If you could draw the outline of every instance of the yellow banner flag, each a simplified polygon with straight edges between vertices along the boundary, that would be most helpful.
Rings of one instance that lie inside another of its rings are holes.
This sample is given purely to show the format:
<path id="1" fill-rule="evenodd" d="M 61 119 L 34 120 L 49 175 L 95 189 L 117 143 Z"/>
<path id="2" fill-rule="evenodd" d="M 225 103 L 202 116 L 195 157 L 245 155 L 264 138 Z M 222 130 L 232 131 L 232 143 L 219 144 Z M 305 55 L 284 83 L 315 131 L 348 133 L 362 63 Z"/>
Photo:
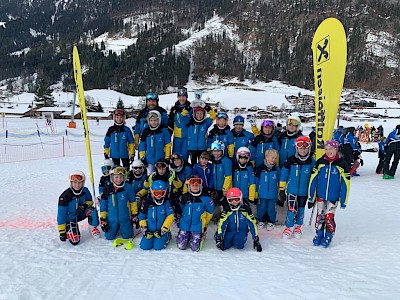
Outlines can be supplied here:
<path id="1" fill-rule="evenodd" d="M 328 18 L 319 25 L 315 33 L 312 43 L 313 58 L 315 93 L 316 131 L 316 159 L 320 158 L 324 153 L 324 142 L 332 138 L 334 127 L 337 116 L 343 86 L 346 67 L 347 55 L 347 44 L 345 31 L 341 22 L 335 18 Z"/>

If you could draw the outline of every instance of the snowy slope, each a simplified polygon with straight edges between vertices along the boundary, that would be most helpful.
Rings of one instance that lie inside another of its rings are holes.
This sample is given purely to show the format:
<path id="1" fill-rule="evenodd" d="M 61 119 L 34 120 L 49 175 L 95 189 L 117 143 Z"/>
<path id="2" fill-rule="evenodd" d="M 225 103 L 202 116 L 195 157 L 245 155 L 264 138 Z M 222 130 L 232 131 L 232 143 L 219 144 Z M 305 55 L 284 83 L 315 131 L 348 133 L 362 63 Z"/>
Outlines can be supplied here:
<path id="1" fill-rule="evenodd" d="M 278 227 L 272 232 L 260 231 L 263 253 L 254 252 L 250 240 L 243 251 L 235 250 L 221 251 L 216 248 L 211 235 L 216 225 L 211 225 L 203 251 L 199 253 L 178 250 L 173 239 L 166 250 L 160 252 L 140 250 L 138 246 L 140 238 L 134 240 L 135 248 L 131 251 L 113 247 L 111 242 L 104 239 L 94 240 L 90 237 L 85 222 L 81 222 L 82 242 L 76 247 L 59 241 L 56 222 L 57 203 L 58 197 L 68 186 L 68 173 L 75 169 L 81 169 L 88 175 L 87 158 L 83 156 L 2 164 L 3 170 L 0 176 L 0 208 L 0 259 L 2 267 L 0 274 L 0 299 L 122 299 L 126 298 L 145 299 L 179 299 L 185 296 L 194 299 L 306 299 L 334 298 L 339 299 L 398 299 L 400 267 L 398 252 L 400 245 L 397 210 L 398 206 L 399 179 L 385 181 L 373 172 L 378 161 L 376 153 L 364 153 L 365 166 L 360 169 L 360 177 L 352 178 L 349 204 L 346 210 L 339 210 L 337 214 L 337 233 L 329 249 L 312 246 L 313 228 L 306 225 L 302 240 L 282 240 L 280 234 L 283 228 Z M 97 187 L 103 155 L 94 155 L 93 161 Z M 396 123 L 394 119 L 385 129 L 393 128 Z M 308 210 L 305 219 L 307 224 L 311 213 Z M 87 179 L 87 185 L 91 190 L 91 184 Z M 178 232 L 174 225 L 173 234 Z M 36 121 L 31 121 L 34 128 Z"/>

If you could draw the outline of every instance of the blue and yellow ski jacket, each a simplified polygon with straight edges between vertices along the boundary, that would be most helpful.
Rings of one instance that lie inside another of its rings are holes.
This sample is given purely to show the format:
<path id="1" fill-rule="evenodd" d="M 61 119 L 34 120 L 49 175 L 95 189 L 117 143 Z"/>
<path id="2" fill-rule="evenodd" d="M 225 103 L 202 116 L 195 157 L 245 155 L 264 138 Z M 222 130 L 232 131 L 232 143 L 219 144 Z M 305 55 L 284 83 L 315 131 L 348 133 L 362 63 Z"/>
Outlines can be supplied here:
<path id="1" fill-rule="evenodd" d="M 316 197 L 333 202 L 339 200 L 342 206 L 347 205 L 350 188 L 350 181 L 349 166 L 342 157 L 341 157 L 331 162 L 329 162 L 324 156 L 318 159 L 312 171 L 308 193 L 308 201 L 314 202 Z"/>
<path id="2" fill-rule="evenodd" d="M 223 212 L 220 219 L 218 226 L 216 235 L 223 237 L 226 232 L 236 232 L 246 234 L 250 231 L 252 235 L 253 239 L 258 235 L 258 231 L 255 218 L 252 213 L 250 207 L 243 203 L 241 207 L 237 211 L 233 211 Z"/>
<path id="3" fill-rule="evenodd" d="M 292 155 L 286 162 L 283 166 L 281 170 L 280 183 L 280 190 L 286 190 L 286 193 L 295 195 L 300 196 L 308 196 L 308 189 L 310 178 L 315 162 L 313 158 L 309 157 L 304 161 L 300 160 L 296 155 Z"/>
<path id="4" fill-rule="evenodd" d="M 112 158 L 129 158 L 135 154 L 134 141 L 133 135 L 131 129 L 128 127 L 123 125 L 119 126 L 118 125 L 114 125 L 109 127 L 106 134 L 104 138 L 104 154 L 108 155 Z"/>
<path id="5" fill-rule="evenodd" d="M 180 200 L 180 204 L 182 209 L 182 215 L 179 224 L 179 228 L 182 230 L 194 232 L 203 232 L 204 229 L 208 224 L 212 217 L 215 208 L 213 200 L 210 197 L 205 195 L 195 196 L 189 193 L 187 193 L 182 196 Z"/>

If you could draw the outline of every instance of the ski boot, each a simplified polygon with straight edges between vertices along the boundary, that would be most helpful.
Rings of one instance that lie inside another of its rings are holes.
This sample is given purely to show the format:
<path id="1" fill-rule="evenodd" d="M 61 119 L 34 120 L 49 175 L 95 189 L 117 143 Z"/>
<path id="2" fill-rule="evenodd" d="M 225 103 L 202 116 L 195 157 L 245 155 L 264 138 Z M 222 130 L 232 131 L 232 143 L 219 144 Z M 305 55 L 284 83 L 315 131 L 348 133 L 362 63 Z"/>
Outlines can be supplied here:
<path id="1" fill-rule="evenodd" d="M 273 230 L 275 225 L 273 224 L 275 223 L 272 223 L 268 222 L 267 225 L 267 231 L 272 231 Z"/>
<path id="2" fill-rule="evenodd" d="M 100 236 L 100 232 L 98 228 L 96 227 L 98 226 L 90 226 L 89 229 L 91 234 L 94 239 L 98 239 Z"/>
<path id="3" fill-rule="evenodd" d="M 292 234 L 292 229 L 290 227 L 286 227 L 282 234 L 282 237 L 285 238 L 290 238 Z"/>
<path id="4" fill-rule="evenodd" d="M 322 239 L 324 238 L 324 230 L 322 229 L 318 230 L 316 230 L 316 234 L 314 238 L 313 237 L 313 242 L 314 246 L 320 246 L 321 244 Z"/>
<path id="5" fill-rule="evenodd" d="M 263 222 L 258 222 L 258 230 L 264 229 L 265 225 L 265 223 Z"/>
<path id="6" fill-rule="evenodd" d="M 321 246 L 323 246 L 325 248 L 329 247 L 330 244 L 332 240 L 333 236 L 331 233 L 327 232 L 326 232 L 324 237 L 321 242 Z"/>
<path id="7" fill-rule="evenodd" d="M 294 233 L 293 234 L 296 239 L 300 239 L 302 235 L 301 225 L 296 225 L 294 229 Z"/>

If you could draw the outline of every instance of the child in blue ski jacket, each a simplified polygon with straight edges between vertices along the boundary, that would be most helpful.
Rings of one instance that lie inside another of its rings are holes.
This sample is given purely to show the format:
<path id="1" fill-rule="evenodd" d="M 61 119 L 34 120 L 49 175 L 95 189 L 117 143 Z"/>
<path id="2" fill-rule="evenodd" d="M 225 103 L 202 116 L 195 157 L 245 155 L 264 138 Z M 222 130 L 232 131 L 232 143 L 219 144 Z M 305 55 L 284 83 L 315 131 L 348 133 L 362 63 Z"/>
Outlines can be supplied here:
<path id="1" fill-rule="evenodd" d="M 113 161 L 110 159 L 105 159 L 101 168 L 102 172 L 102 175 L 99 181 L 99 195 L 98 199 L 100 199 L 101 195 L 102 194 L 105 187 L 106 186 L 110 184 L 111 184 L 110 177 L 110 172 L 114 165 Z"/>
<path id="2" fill-rule="evenodd" d="M 328 140 L 325 144 L 325 153 L 322 157 L 318 159 L 312 171 L 309 187 L 308 196 L 308 207 L 312 208 L 316 200 L 317 209 L 316 222 L 315 220 L 316 235 L 313 240 L 313 244 L 317 246 L 321 245 L 325 248 L 329 246 L 331 242 L 336 229 L 336 224 L 334 218 L 336 209 L 339 204 L 342 209 L 346 208 L 350 187 L 350 182 L 349 167 L 345 160 L 338 155 L 339 143 L 334 140 Z"/>
<path id="3" fill-rule="evenodd" d="M 139 222 L 142 233 L 142 238 L 140 244 L 140 248 L 143 250 L 149 250 L 154 248 L 154 250 L 161 250 L 167 247 L 168 244 L 171 237 L 170 227 L 174 220 L 174 212 L 170 203 L 166 198 L 168 187 L 166 183 L 160 180 L 156 180 L 152 184 L 150 188 L 151 193 L 147 197 L 146 201 L 142 205 L 140 209 Z"/>
<path id="4" fill-rule="evenodd" d="M 210 195 L 210 194 L 214 187 L 212 174 L 213 166 L 209 161 L 210 159 L 208 152 L 202 152 L 199 158 L 199 162 L 193 165 L 193 175 L 198 175 L 202 180 L 202 186 L 203 190 L 206 194 Z"/>
<path id="5" fill-rule="evenodd" d="M 124 110 L 120 109 L 116 109 L 113 114 L 114 121 L 114 125 L 109 127 L 106 134 L 104 138 L 104 153 L 105 159 L 111 158 L 116 166 L 122 164 L 127 169 L 129 168 L 129 164 L 130 160 L 133 160 L 135 153 L 134 138 L 131 129 L 125 125 L 125 119 L 126 115 Z"/>
<path id="6" fill-rule="evenodd" d="M 286 227 L 283 232 L 282 236 L 286 238 L 290 238 L 293 232 L 295 238 L 301 238 L 302 232 L 301 228 L 303 224 L 305 206 L 307 201 L 309 180 L 310 180 L 311 172 L 315 163 L 314 159 L 310 155 L 312 143 L 308 136 L 301 136 L 295 139 L 296 154 L 290 157 L 282 167 L 279 188 L 280 188 L 278 205 L 283 206 L 286 199 L 288 208 L 285 223 Z"/>
<path id="7" fill-rule="evenodd" d="M 301 121 L 299 117 L 295 116 L 290 116 L 287 120 L 286 124 L 287 130 L 281 133 L 278 140 L 280 147 L 279 151 L 280 155 L 279 160 L 279 165 L 282 167 L 289 157 L 293 156 L 296 152 L 295 143 L 295 139 L 303 135 L 300 129 L 301 127 Z"/>
<path id="8" fill-rule="evenodd" d="M 131 169 L 126 179 L 129 184 L 131 184 L 133 191 L 135 195 L 144 188 L 144 184 L 147 178 L 147 172 L 145 167 L 142 161 L 137 159 L 133 161 L 131 165 Z M 138 203 L 138 207 L 140 207 L 140 203 Z"/>
<path id="9" fill-rule="evenodd" d="M 149 173 L 153 172 L 156 168 L 154 166 L 159 159 L 164 158 L 169 159 L 171 154 L 171 137 L 169 131 L 165 128 L 160 127 L 161 121 L 161 116 L 159 112 L 155 110 L 149 112 L 148 117 L 148 126 L 143 131 L 140 137 L 139 152 L 139 157 L 145 165 L 148 164 Z"/>
<path id="10" fill-rule="evenodd" d="M 212 174 L 214 187 L 213 194 L 213 198 L 216 208 L 213 216 L 213 220 L 217 221 L 219 219 L 221 208 L 226 209 L 227 207 L 226 199 L 225 198 L 227 190 L 232 186 L 232 163 L 230 159 L 224 156 L 225 146 L 222 142 L 218 141 L 214 141 L 211 146 L 212 154 L 212 161 L 213 169 Z"/>
<path id="11" fill-rule="evenodd" d="M 234 139 L 232 133 L 228 124 L 228 115 L 225 113 L 218 113 L 217 116 L 216 123 L 209 133 L 207 139 L 207 149 L 210 150 L 213 142 L 217 140 L 224 143 L 226 150 L 223 155 L 232 159 L 234 155 Z"/>
<path id="12" fill-rule="evenodd" d="M 273 229 L 276 221 L 276 205 L 279 191 L 280 169 L 276 164 L 279 158 L 279 154 L 277 150 L 273 149 L 270 149 L 265 152 L 265 157 L 264 164 L 258 167 L 255 172 L 256 182 L 256 198 L 258 199 L 257 214 L 259 228 L 264 228 L 264 222 L 268 220 L 267 227 L 268 232 Z"/>
<path id="13" fill-rule="evenodd" d="M 234 117 L 233 123 L 234 127 L 231 131 L 233 136 L 234 142 L 234 153 L 237 153 L 238 149 L 242 147 L 245 147 L 250 148 L 250 144 L 254 139 L 254 134 L 244 129 L 244 118 L 239 115 Z M 236 161 L 236 155 L 234 155 L 233 160 L 234 164 Z"/>
<path id="14" fill-rule="evenodd" d="M 210 107 L 205 105 L 204 101 L 193 101 L 191 104 L 193 114 L 187 125 L 187 147 L 189 152 L 191 165 L 193 165 L 198 162 L 198 158 L 202 152 L 207 151 L 207 133 L 209 128 L 212 124 L 216 116 L 216 112 Z M 207 111 L 210 115 L 210 117 L 207 117 Z"/>
<path id="15" fill-rule="evenodd" d="M 239 188 L 229 188 L 226 195 L 229 206 L 229 210 L 223 213 L 220 218 L 216 234 L 216 246 L 221 250 L 225 250 L 231 248 L 232 246 L 238 249 L 243 249 L 247 240 L 248 233 L 250 230 L 253 240 L 253 247 L 258 253 L 263 250 L 259 241 L 258 232 L 255 219 L 251 212 L 250 208 L 243 200 L 242 193 Z"/>
<path id="16" fill-rule="evenodd" d="M 177 245 L 180 250 L 185 250 L 189 244 L 192 251 L 198 252 L 201 247 L 201 241 L 205 239 L 208 224 L 211 219 L 215 207 L 212 199 L 202 191 L 202 179 L 197 175 L 191 175 L 186 182 L 188 192 L 183 195 L 180 200 L 180 204 L 182 208 L 182 216 L 179 225 L 179 232 L 177 238 Z"/>
<path id="17" fill-rule="evenodd" d="M 270 149 L 274 149 L 279 151 L 280 147 L 277 137 L 274 135 L 275 129 L 275 125 L 274 121 L 270 120 L 264 120 L 261 124 L 260 132 L 254 125 L 252 128 L 257 134 L 253 141 L 251 142 L 251 146 L 250 148 L 251 152 L 252 162 L 255 168 L 264 164 L 265 152 Z"/>
<path id="18" fill-rule="evenodd" d="M 87 218 L 90 226 L 90 232 L 94 238 L 99 238 L 99 231 L 97 227 L 99 223 L 97 211 L 93 206 L 92 196 L 88 189 L 84 186 L 86 177 L 82 171 L 76 171 L 69 174 L 70 187 L 61 194 L 58 201 L 58 212 L 57 217 L 58 229 L 60 240 L 64 242 L 68 239 L 72 245 L 77 245 L 80 241 L 80 233 L 78 223 L 79 222 Z"/>
<path id="19" fill-rule="evenodd" d="M 232 177 L 233 181 L 233 187 L 238 187 L 242 192 L 244 201 L 251 201 L 248 203 L 254 203 L 255 198 L 256 186 L 254 172 L 253 168 L 249 162 L 251 154 L 249 149 L 246 147 L 240 147 L 236 153 L 236 161 L 238 162 L 233 165 Z"/>
<path id="20" fill-rule="evenodd" d="M 136 121 L 134 128 L 134 138 L 136 147 L 138 147 L 140 142 L 140 137 L 142 134 L 144 129 L 148 127 L 148 116 L 149 112 L 154 110 L 159 112 L 160 116 L 160 127 L 164 128 L 168 128 L 168 116 L 167 112 L 164 108 L 159 106 L 159 99 L 158 94 L 150 92 L 146 96 L 146 107 L 141 110 L 138 115 Z"/>
<path id="21" fill-rule="evenodd" d="M 111 172 L 111 179 L 112 185 L 106 186 L 101 197 L 100 208 L 100 218 L 101 226 L 107 240 L 115 239 L 119 230 L 120 230 L 123 239 L 133 238 L 133 223 L 138 225 L 138 208 L 134 193 L 131 185 L 125 181 L 126 172 L 125 168 L 117 166 Z"/>
<path id="22" fill-rule="evenodd" d="M 383 167 L 385 159 L 385 145 L 384 141 L 386 140 L 386 137 L 382 136 L 378 144 L 378 156 L 379 160 L 378 165 L 376 169 L 376 174 L 383 174 Z"/>
<path id="23" fill-rule="evenodd" d="M 187 89 L 181 85 L 178 89 L 177 97 L 178 99 L 175 104 L 171 109 L 169 116 L 168 123 L 169 130 L 173 132 L 173 153 L 182 155 L 187 163 L 189 154 L 187 147 L 187 125 L 190 119 L 190 113 L 191 109 L 190 105 L 191 103 L 187 100 L 188 96 Z"/>

